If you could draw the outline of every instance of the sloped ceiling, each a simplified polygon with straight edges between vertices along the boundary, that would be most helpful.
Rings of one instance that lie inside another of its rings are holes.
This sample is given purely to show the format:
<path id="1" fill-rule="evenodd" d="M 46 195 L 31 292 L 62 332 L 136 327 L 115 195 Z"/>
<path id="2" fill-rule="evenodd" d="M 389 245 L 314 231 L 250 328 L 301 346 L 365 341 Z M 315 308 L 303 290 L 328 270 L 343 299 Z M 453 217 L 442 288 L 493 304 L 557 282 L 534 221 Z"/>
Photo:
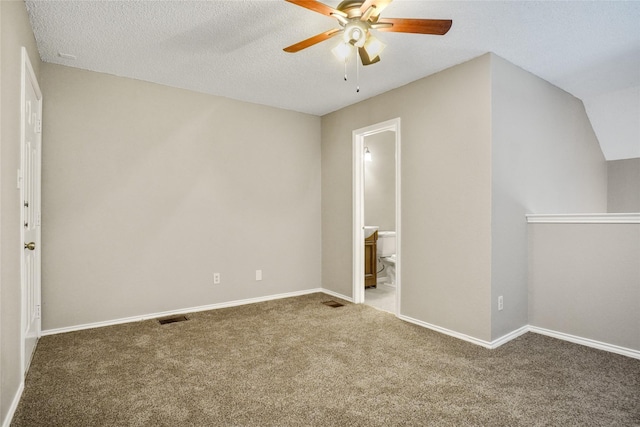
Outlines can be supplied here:
<path id="1" fill-rule="evenodd" d="M 640 1 L 427 1 L 395 0 L 383 11 L 383 17 L 444 18 L 454 20 L 450 31 L 445 37 L 377 32 L 376 37 L 387 43 L 381 62 L 356 71 L 355 61 L 348 64 L 348 82 L 343 81 L 344 65 L 332 56 L 331 50 L 338 40 L 326 41 L 295 54 L 282 52 L 285 47 L 338 25 L 335 20 L 280 0 L 182 1 L 42 1 L 26 0 L 26 4 L 43 61 L 148 81 L 236 99 L 318 115 L 325 114 L 408 83 L 491 51 L 583 100 L 607 160 L 640 157 Z M 336 7 L 339 1 L 327 0 L 326 4 Z M 356 92 L 357 82 L 362 90 Z"/>

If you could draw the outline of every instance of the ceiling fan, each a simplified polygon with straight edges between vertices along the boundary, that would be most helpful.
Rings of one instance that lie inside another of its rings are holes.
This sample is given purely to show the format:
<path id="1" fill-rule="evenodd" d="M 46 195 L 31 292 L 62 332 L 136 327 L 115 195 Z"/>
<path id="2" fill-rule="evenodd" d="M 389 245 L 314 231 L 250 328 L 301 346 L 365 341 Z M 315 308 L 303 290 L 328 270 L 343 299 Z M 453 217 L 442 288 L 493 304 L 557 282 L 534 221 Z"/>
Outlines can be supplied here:
<path id="1" fill-rule="evenodd" d="M 381 18 L 380 13 L 392 0 L 344 0 L 335 8 L 314 0 L 286 0 L 286 1 L 336 19 L 341 28 L 335 28 L 319 34 L 285 48 L 284 52 L 295 53 L 342 33 L 343 42 L 333 49 L 334 54 L 339 57 L 345 59 L 354 47 L 357 52 L 364 66 L 380 62 L 380 52 L 386 46 L 371 34 L 371 30 L 406 33 L 443 35 L 448 32 L 452 24 L 452 20 L 430 19 Z"/>

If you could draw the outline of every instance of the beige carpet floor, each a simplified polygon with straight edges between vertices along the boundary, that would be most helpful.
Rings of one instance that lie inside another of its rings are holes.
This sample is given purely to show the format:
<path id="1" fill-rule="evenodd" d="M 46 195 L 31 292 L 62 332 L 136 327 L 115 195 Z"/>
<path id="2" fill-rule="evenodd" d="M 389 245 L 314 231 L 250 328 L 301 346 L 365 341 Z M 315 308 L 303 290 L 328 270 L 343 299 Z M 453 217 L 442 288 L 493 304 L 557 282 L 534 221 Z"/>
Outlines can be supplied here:
<path id="1" fill-rule="evenodd" d="M 319 293 L 305 296 L 192 314 L 186 322 L 161 325 L 154 320 L 44 337 L 38 346 L 12 426 L 449 426 L 640 426 L 640 361 L 530 333 L 520 337 L 495 350 L 488 350 L 399 320 L 392 315 L 367 306 L 348 304 L 335 309 L 320 303 L 334 298 Z"/>

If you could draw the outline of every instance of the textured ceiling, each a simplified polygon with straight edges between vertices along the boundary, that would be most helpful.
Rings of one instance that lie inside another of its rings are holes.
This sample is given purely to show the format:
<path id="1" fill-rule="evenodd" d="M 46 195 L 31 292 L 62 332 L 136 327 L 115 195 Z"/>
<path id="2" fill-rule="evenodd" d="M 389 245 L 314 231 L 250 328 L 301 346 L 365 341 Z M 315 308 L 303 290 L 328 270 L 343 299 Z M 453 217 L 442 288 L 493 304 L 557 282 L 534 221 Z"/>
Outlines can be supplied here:
<path id="1" fill-rule="evenodd" d="M 338 25 L 333 19 L 280 0 L 243 1 L 28 1 L 26 3 L 41 57 L 44 61 L 148 81 L 236 99 L 319 115 L 325 114 L 408 83 L 488 52 L 492 52 L 556 85 L 584 101 L 588 113 L 607 160 L 640 157 L 640 2 L 568 1 L 426 1 L 394 0 L 383 12 L 382 17 L 453 19 L 453 26 L 446 36 L 432 36 L 377 32 L 376 37 L 388 44 L 379 63 L 359 70 L 360 93 L 356 93 L 356 71 L 353 61 L 348 71 L 349 81 L 343 81 L 344 65 L 332 56 L 331 50 L 337 40 L 326 41 L 295 54 L 282 52 L 285 47 Z M 326 0 L 326 4 L 336 7 L 339 1 Z M 73 55 L 77 59 L 67 59 L 59 54 Z"/>

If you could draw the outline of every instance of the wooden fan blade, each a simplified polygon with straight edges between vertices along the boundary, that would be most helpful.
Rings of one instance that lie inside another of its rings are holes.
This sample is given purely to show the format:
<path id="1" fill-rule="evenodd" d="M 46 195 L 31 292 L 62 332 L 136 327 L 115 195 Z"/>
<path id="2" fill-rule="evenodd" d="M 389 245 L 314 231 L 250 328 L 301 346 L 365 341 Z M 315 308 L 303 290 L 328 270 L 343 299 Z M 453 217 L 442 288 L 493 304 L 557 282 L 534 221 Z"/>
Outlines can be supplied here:
<path id="1" fill-rule="evenodd" d="M 374 9 L 370 16 L 370 20 L 374 21 L 379 16 L 383 9 L 387 7 L 391 2 L 393 0 L 367 0 L 361 5 L 360 12 L 364 15 L 370 7 L 374 6 Z"/>
<path id="2" fill-rule="evenodd" d="M 342 31 L 341 29 L 332 29 L 314 36 L 290 46 L 283 49 L 285 52 L 294 53 L 309 47 L 326 40 L 334 36 Z"/>
<path id="3" fill-rule="evenodd" d="M 369 58 L 367 51 L 363 48 L 358 48 L 360 58 L 363 65 L 365 66 L 369 65 L 374 64 L 380 61 L 380 57 L 378 56 L 372 59 Z"/>
<path id="4" fill-rule="evenodd" d="M 449 20 L 427 19 L 415 19 L 393 18 L 385 18 L 379 20 L 378 23 L 390 23 L 394 25 L 387 27 L 381 27 L 376 29 L 379 31 L 394 32 L 409 33 L 424 34 L 443 35 L 447 33 L 451 27 L 453 21 Z"/>
<path id="5" fill-rule="evenodd" d="M 347 17 L 347 14 L 343 12 L 324 4 L 314 0 L 284 0 L 286 1 L 308 9 L 322 14 L 327 16 L 332 17 L 332 14 L 340 15 L 346 17 Z"/>

